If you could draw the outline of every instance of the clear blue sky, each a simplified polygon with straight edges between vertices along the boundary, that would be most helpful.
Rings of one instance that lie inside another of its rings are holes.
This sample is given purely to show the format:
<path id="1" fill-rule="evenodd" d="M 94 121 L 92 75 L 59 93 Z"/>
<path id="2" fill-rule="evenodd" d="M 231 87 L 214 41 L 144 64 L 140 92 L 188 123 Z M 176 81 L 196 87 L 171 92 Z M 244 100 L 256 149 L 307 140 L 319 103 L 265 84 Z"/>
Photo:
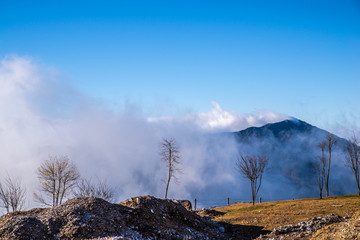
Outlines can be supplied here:
<path id="1" fill-rule="evenodd" d="M 176 108 L 199 112 L 206 111 L 211 108 L 210 101 L 217 101 L 225 110 L 243 113 L 264 109 L 294 116 L 318 125 L 320 121 L 340 122 L 342 117 L 355 117 L 351 121 L 359 122 L 360 58 L 360 0 L 323 0 L 249 1 L 63 1 L 14 1 L 0 0 L 0 58 L 10 54 L 28 56 L 45 65 L 53 67 L 62 73 L 65 82 L 78 90 L 96 98 L 103 99 L 111 105 L 130 101 L 141 105 L 147 116 L 176 114 Z"/>

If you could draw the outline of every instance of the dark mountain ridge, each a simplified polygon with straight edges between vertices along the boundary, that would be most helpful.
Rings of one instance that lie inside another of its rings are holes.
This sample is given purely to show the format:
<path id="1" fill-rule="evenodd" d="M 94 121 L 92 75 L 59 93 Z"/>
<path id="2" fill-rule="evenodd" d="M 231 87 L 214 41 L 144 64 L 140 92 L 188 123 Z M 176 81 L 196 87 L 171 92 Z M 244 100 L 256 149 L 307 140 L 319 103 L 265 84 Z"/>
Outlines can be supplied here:
<path id="1" fill-rule="evenodd" d="M 266 155 L 269 159 L 269 163 L 265 171 L 258 198 L 261 197 L 263 201 L 270 201 L 316 197 L 320 194 L 313 169 L 314 163 L 318 161 L 321 154 L 320 143 L 326 139 L 330 132 L 319 128 L 299 119 L 292 118 L 280 122 L 272 123 L 259 127 L 252 127 L 236 132 L 209 134 L 205 136 L 206 141 L 200 142 L 206 146 L 204 153 L 206 160 L 199 173 L 206 182 L 199 191 L 198 182 L 193 182 L 187 186 L 191 195 L 197 198 L 202 206 L 221 206 L 227 197 L 237 202 L 250 201 L 251 191 L 249 181 L 241 175 L 236 166 L 236 162 L 240 155 Z M 357 193 L 357 189 L 353 172 L 345 165 L 347 139 L 334 135 L 337 142 L 333 147 L 331 160 L 329 184 L 330 196 L 339 195 L 347 195 Z M 328 159 L 328 150 L 325 148 L 325 158 Z"/>
<path id="2" fill-rule="evenodd" d="M 292 119 L 282 121 L 280 122 L 267 124 L 261 127 L 251 127 L 234 133 L 238 141 L 247 141 L 252 138 L 263 138 L 267 137 L 272 136 L 276 139 L 282 142 L 290 141 L 294 137 L 298 136 L 301 134 L 309 134 L 310 136 L 314 136 L 318 137 L 320 136 L 324 136 L 324 138 L 331 133 L 325 130 L 319 128 L 300 120 L 295 118 L 290 118 Z M 342 147 L 346 145 L 347 140 L 337 136 L 333 134 L 337 141 Z"/>
<path id="3" fill-rule="evenodd" d="M 298 119 L 294 118 L 275 123 L 267 124 L 261 127 L 251 127 L 241 131 L 229 133 L 234 137 L 239 153 L 245 155 L 249 154 L 264 155 L 268 156 L 270 160 L 267 171 L 264 175 L 264 180 L 269 179 L 264 184 L 264 188 L 273 189 L 277 191 L 272 191 L 271 198 L 278 196 L 289 195 L 283 199 L 293 198 L 314 197 L 318 195 L 318 189 L 315 180 L 313 169 L 313 165 L 318 159 L 321 154 L 321 150 L 319 144 L 331 133 L 302 121 Z M 337 141 L 333 148 L 331 165 L 330 170 L 330 191 L 331 195 L 340 195 L 353 193 L 352 189 L 354 184 L 351 173 L 345 165 L 346 150 L 347 140 L 332 134 Z M 326 148 L 324 157 L 328 158 L 328 151 Z"/>

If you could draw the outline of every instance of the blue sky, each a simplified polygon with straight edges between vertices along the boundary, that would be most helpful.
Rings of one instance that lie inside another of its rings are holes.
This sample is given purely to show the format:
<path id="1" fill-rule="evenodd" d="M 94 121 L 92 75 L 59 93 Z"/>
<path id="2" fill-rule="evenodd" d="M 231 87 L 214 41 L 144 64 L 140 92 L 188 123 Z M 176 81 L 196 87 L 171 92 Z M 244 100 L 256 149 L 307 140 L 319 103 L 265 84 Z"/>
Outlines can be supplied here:
<path id="1" fill-rule="evenodd" d="M 353 0 L 335 1 L 143 1 L 8 1 L 0 0 L 0 58 L 12 55 L 29 57 L 38 64 L 53 68 L 61 74 L 61 81 L 80 92 L 103 101 L 111 107 L 122 107 L 125 102 L 132 102 L 140 106 L 147 117 L 155 117 L 182 114 L 186 112 L 204 112 L 210 110 L 212 101 L 218 102 L 223 109 L 240 113 L 267 110 L 296 117 L 322 127 L 334 126 L 341 123 L 359 127 L 360 47 L 360 1 Z"/>
<path id="2" fill-rule="evenodd" d="M 180 185 L 172 186 L 172 197 L 180 199 L 193 199 L 200 190 L 210 187 L 217 196 L 219 188 L 212 188 L 213 179 L 229 186 L 240 179 L 233 170 L 235 148 L 232 142 L 223 143 L 218 156 L 211 153 L 202 133 L 233 131 L 295 117 L 344 137 L 351 137 L 354 130 L 360 138 L 360 0 L 330 1 L 308 0 L 266 1 L 82 1 L 14 1 L 0 0 L 0 146 L 0 163 L 3 175 L 7 172 L 20 176 L 27 185 L 29 200 L 38 183 L 34 174 L 40 163 L 51 155 L 67 155 L 76 162 L 83 176 L 104 179 L 116 186 L 121 183 L 119 199 L 123 200 L 131 196 L 146 195 L 163 196 L 163 180 L 166 170 L 159 160 L 158 145 L 162 137 L 175 137 L 181 148 L 184 174 Z M 243 184 L 236 192 L 247 191 Z M 209 182 L 208 171 L 203 169 L 210 169 L 211 177 Z M 343 165 L 343 159 L 337 159 L 338 163 Z"/>

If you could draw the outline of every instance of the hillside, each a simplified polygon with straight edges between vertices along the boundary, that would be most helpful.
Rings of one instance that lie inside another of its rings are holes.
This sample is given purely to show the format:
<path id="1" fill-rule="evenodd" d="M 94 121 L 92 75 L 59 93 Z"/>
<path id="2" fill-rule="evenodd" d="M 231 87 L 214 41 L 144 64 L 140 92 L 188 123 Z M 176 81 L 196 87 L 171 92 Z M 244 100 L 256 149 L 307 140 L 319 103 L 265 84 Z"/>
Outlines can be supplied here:
<path id="1" fill-rule="evenodd" d="M 261 127 L 251 127 L 241 131 L 235 132 L 236 137 L 239 142 L 249 142 L 254 139 L 268 138 L 272 137 L 278 141 L 285 143 L 289 142 L 294 138 L 300 135 L 306 135 L 311 136 L 314 138 L 325 138 L 326 135 L 330 134 L 330 132 L 326 131 L 296 118 L 292 118 L 292 119 L 274 123 L 268 124 Z M 346 144 L 347 140 L 334 135 L 337 141 L 339 148 L 343 148 Z"/>
<path id="2" fill-rule="evenodd" d="M 268 124 L 261 127 L 252 127 L 232 134 L 237 144 L 238 151 L 243 154 L 267 155 L 270 159 L 269 164 L 264 176 L 264 186 L 262 189 L 261 197 L 266 198 L 270 201 L 297 198 L 318 197 L 318 190 L 316 187 L 312 165 L 321 154 L 319 143 L 325 139 L 329 132 L 297 119 L 293 119 L 276 123 Z M 345 167 L 346 148 L 347 140 L 334 135 L 334 137 L 337 141 L 332 150 L 332 159 L 330 171 L 330 195 L 346 195 L 356 193 L 356 188 L 354 178 L 349 168 Z M 324 157 L 328 158 L 328 153 L 326 149 Z"/>
<path id="3" fill-rule="evenodd" d="M 151 196 L 142 196 L 129 199 L 119 204 L 112 204 L 98 198 L 73 198 L 60 205 L 53 208 L 35 209 L 7 214 L 0 217 L 0 239 L 112 239 L 203 239 L 239 239 L 243 240 L 258 239 L 309 239 L 314 236 L 314 239 L 360 239 L 360 198 L 356 196 L 330 197 L 322 200 L 316 199 L 307 199 L 259 203 L 254 206 L 248 203 L 239 203 L 224 207 L 194 211 L 188 211 L 176 200 L 167 200 L 155 198 Z"/>
<path id="4" fill-rule="evenodd" d="M 39 209 L 39 208 L 26 211 L 10 213 L 0 217 L 0 239 L 22 239 L 26 240 L 31 239 L 87 239 L 111 237 L 125 239 L 220 239 L 222 234 L 220 225 L 210 222 L 187 210 L 181 204 L 174 200 L 170 200 L 158 199 L 151 196 L 143 196 L 141 197 L 135 197 L 119 204 L 113 204 L 101 199 L 92 197 L 73 198 L 58 206 L 51 208 Z"/>
<path id="5" fill-rule="evenodd" d="M 309 221 L 314 225 L 316 218 L 323 218 L 330 215 L 341 216 L 338 220 L 331 219 L 330 221 L 338 222 L 317 231 L 313 236 L 317 237 L 313 239 L 340 239 L 340 236 L 347 236 L 347 239 L 360 239 L 360 197 L 355 195 L 350 196 L 330 197 L 322 199 L 307 199 L 280 201 L 263 203 L 258 203 L 254 206 L 249 203 L 239 203 L 224 207 L 214 208 L 211 214 L 206 214 L 216 221 L 228 223 L 235 226 L 242 227 L 246 226 L 254 232 L 258 232 L 253 234 L 258 236 L 267 232 L 273 231 L 274 228 L 284 229 L 285 225 L 295 225 L 302 222 Z M 277 239 L 284 235 L 272 236 Z M 298 239 L 310 239 L 304 236 Z M 348 220 L 342 217 L 350 217 Z M 293 240 L 293 237 L 288 238 Z"/>
<path id="6" fill-rule="evenodd" d="M 263 201 L 272 201 L 318 197 L 319 191 L 313 171 L 313 165 L 321 154 L 319 144 L 330 132 L 297 119 L 291 119 L 258 127 L 253 127 L 235 132 L 206 134 L 204 138 L 197 139 L 196 144 L 192 142 L 182 147 L 184 154 L 190 160 L 184 164 L 184 173 L 192 172 L 194 176 L 181 180 L 188 193 L 188 198 L 192 200 L 197 199 L 198 207 L 225 206 L 227 197 L 231 198 L 229 203 L 240 202 L 247 202 L 251 200 L 251 192 L 249 180 L 243 177 L 236 168 L 236 162 L 240 154 L 247 155 L 265 155 L 269 157 L 269 163 L 264 173 L 260 190 L 257 198 L 261 197 Z M 348 195 L 357 193 L 357 188 L 353 172 L 345 164 L 346 152 L 345 147 L 347 140 L 334 135 L 338 142 L 333 146 L 329 183 L 329 196 L 337 196 Z M 326 150 L 325 157 L 329 155 Z"/>

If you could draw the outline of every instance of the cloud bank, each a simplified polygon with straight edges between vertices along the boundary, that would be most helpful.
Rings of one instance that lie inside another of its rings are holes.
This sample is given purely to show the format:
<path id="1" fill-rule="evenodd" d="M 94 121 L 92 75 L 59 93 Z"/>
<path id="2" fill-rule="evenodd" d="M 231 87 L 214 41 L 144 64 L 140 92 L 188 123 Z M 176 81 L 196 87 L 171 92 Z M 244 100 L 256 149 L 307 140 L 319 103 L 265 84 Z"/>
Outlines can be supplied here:
<path id="1" fill-rule="evenodd" d="M 239 131 L 250 127 L 254 126 L 258 127 L 268 123 L 273 123 L 291 118 L 287 115 L 275 113 L 267 110 L 261 111 L 256 112 L 251 114 L 241 114 L 234 112 L 229 112 L 221 108 L 221 107 L 217 102 L 213 101 L 212 103 L 212 108 L 210 111 L 203 113 L 190 113 L 182 117 L 171 117 L 149 118 L 148 119 L 149 122 L 158 123 L 169 124 L 183 124 L 191 126 L 196 126 L 200 130 L 207 132 Z"/>
<path id="2" fill-rule="evenodd" d="M 117 202 L 132 196 L 148 194 L 163 198 L 165 188 L 166 170 L 159 156 L 159 143 L 163 137 L 174 137 L 180 148 L 182 159 L 182 172 L 179 184 L 171 183 L 169 193 L 170 198 L 191 199 L 197 198 L 205 206 L 226 204 L 226 196 L 234 196 L 240 201 L 249 201 L 250 197 L 247 181 L 239 176 L 234 167 L 235 159 L 238 149 L 233 139 L 215 133 L 226 131 L 238 131 L 245 128 L 288 119 L 288 116 L 267 111 L 258 112 L 250 114 L 241 114 L 224 110 L 214 101 L 210 110 L 203 113 L 189 113 L 179 117 L 146 118 L 137 111 L 138 106 L 128 105 L 124 111 L 110 110 L 105 103 L 93 99 L 78 92 L 62 83 L 60 75 L 55 70 L 41 65 L 28 58 L 13 56 L 2 59 L 0 66 L 0 143 L 1 149 L 0 154 L 1 178 L 7 173 L 11 176 L 20 178 L 26 187 L 28 195 L 28 208 L 37 206 L 32 197 L 38 183 L 35 172 L 38 166 L 51 155 L 66 155 L 77 164 L 82 177 L 100 177 L 117 189 Z"/>

